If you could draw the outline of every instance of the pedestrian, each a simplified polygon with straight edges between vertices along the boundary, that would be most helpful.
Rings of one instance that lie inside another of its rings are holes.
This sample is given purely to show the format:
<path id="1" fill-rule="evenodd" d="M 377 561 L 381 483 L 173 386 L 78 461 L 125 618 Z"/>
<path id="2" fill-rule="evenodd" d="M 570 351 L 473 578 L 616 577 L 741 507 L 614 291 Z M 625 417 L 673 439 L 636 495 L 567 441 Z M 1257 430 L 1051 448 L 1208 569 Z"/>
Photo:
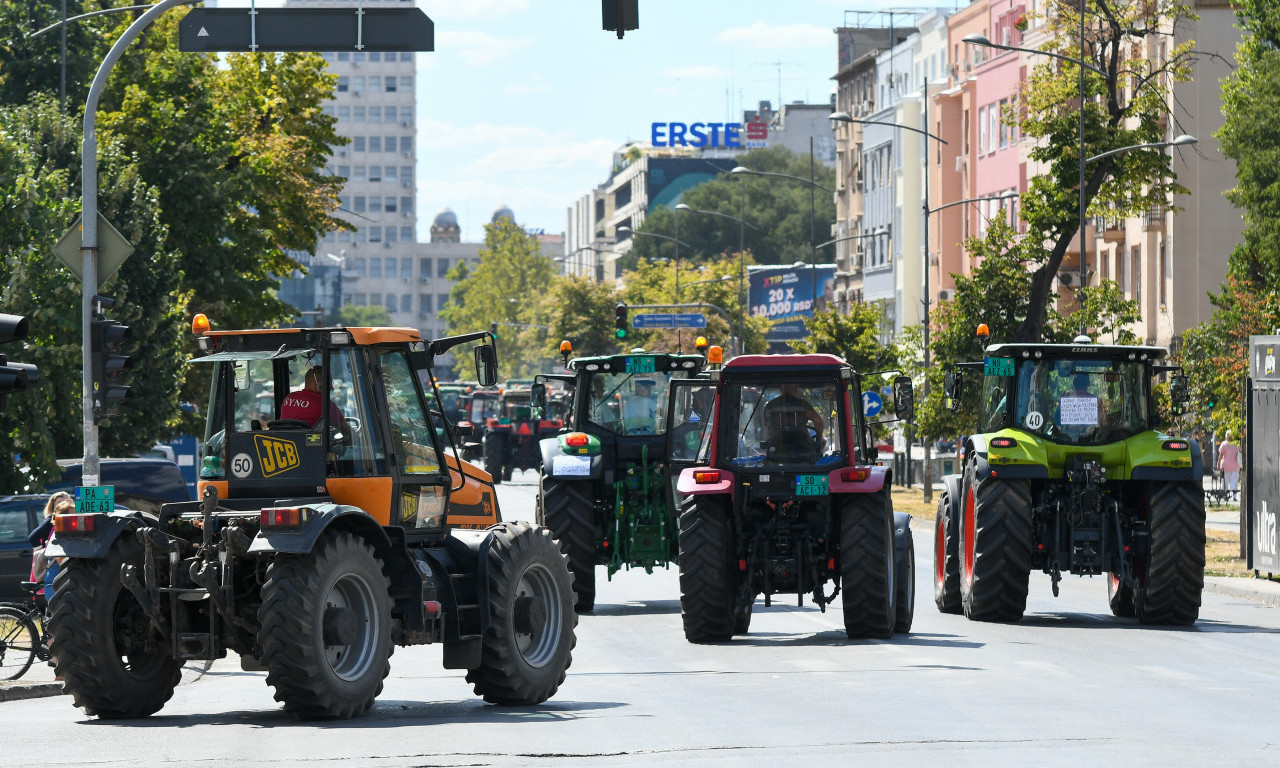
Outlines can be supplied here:
<path id="1" fill-rule="evenodd" d="M 28 540 L 33 548 L 32 566 L 29 580 L 42 585 L 36 592 L 35 599 L 37 603 L 46 602 L 52 596 L 52 581 L 57 572 L 59 564 L 45 556 L 44 551 L 53 532 L 53 518 L 56 514 L 64 512 L 74 512 L 74 501 L 68 492 L 60 491 L 51 495 L 44 506 L 42 523 L 28 535 Z"/>
<path id="2" fill-rule="evenodd" d="M 1218 469 L 1223 472 L 1225 485 L 1225 489 L 1233 494 L 1238 491 L 1239 471 L 1239 447 L 1233 443 L 1233 434 L 1231 430 L 1227 430 L 1223 440 L 1218 449 Z"/>

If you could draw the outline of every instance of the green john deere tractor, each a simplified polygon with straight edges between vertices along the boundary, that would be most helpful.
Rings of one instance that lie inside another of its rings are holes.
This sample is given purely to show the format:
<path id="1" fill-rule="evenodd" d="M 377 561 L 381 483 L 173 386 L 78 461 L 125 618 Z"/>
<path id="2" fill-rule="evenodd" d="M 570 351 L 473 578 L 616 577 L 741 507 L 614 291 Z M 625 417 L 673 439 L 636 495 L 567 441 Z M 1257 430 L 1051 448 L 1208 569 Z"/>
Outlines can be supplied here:
<path id="1" fill-rule="evenodd" d="M 648 572 L 675 562 L 678 554 L 678 528 L 673 486 L 676 470 L 669 466 L 664 455 L 668 390 L 672 379 L 692 378 L 700 372 L 705 360 L 699 355 L 650 354 L 639 349 L 631 354 L 577 358 L 568 362 L 569 373 L 539 377 L 563 381 L 573 388 L 574 396 L 564 429 L 558 435 L 540 440 L 542 460 L 537 518 L 554 532 L 567 556 L 574 579 L 577 612 L 591 612 L 595 602 L 595 566 L 606 565 L 609 578 L 621 568 L 641 567 Z M 546 384 L 536 383 L 532 387 L 533 406 L 546 412 Z"/>
<path id="2" fill-rule="evenodd" d="M 961 363 L 946 373 L 944 388 L 949 407 L 959 408 L 962 370 L 981 372 L 977 429 L 964 440 L 962 473 L 945 476 L 935 529 L 935 602 L 941 611 L 989 621 L 1017 621 L 1024 615 L 1031 569 L 1050 574 L 1055 597 L 1063 573 L 1106 576 L 1111 612 L 1149 624 L 1193 624 L 1201 603 L 1205 557 L 1205 517 L 1199 444 L 1160 432 L 1152 381 L 1158 376 L 1171 373 L 1169 390 L 1175 414 L 1185 408 L 1188 398 L 1187 380 L 1178 367 L 1160 363 L 1167 351 L 1157 347 L 1094 344 L 1085 336 L 1070 344 L 999 344 L 988 347 L 984 361 Z"/>

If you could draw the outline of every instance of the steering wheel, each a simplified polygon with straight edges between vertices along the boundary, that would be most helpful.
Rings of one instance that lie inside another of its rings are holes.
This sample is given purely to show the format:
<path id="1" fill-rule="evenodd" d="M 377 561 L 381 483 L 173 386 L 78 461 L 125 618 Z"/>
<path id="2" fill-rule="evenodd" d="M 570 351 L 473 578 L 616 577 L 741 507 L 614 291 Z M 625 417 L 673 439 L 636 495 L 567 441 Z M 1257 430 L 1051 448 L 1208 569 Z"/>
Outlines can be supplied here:
<path id="1" fill-rule="evenodd" d="M 308 422 L 297 419 L 274 419 L 267 422 L 267 426 L 269 430 L 284 429 L 308 429 L 312 426 Z"/>

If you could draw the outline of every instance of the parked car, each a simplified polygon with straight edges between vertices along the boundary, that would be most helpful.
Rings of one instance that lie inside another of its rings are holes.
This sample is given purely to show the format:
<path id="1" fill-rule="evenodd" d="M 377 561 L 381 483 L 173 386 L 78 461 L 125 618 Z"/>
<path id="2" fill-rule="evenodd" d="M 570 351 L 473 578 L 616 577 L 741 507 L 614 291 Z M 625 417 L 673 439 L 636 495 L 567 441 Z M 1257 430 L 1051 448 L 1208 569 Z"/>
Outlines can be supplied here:
<path id="1" fill-rule="evenodd" d="M 39 525 L 44 507 L 50 494 L 0 495 L 0 601 L 20 600 L 27 596 L 18 585 L 29 578 L 33 549 L 27 538 L 29 533 Z"/>
<path id="2" fill-rule="evenodd" d="M 172 461 L 155 458 L 102 458 L 100 462 L 100 485 L 111 485 L 115 487 L 115 499 L 116 505 L 158 515 L 160 507 L 163 503 L 193 500 L 178 464 Z M 60 490 L 74 492 L 75 487 L 81 485 L 82 459 L 58 460 L 62 473 L 61 481 L 47 488 L 50 492 Z"/>

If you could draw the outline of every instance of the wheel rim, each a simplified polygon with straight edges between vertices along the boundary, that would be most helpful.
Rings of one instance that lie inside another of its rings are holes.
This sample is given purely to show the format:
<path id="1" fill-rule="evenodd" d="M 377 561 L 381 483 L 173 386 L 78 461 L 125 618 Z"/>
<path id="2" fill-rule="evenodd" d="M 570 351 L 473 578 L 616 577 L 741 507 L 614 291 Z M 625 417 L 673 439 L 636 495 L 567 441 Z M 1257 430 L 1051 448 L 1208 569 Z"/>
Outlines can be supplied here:
<path id="1" fill-rule="evenodd" d="M 158 643 L 158 638 L 153 637 L 150 622 L 140 606 L 130 593 L 122 589 L 117 596 L 111 624 L 111 634 L 114 656 L 119 659 L 125 672 L 137 680 L 150 679 L 161 670 L 167 657 Z M 152 645 L 148 649 L 148 639 Z"/>
<path id="2" fill-rule="evenodd" d="M 967 585 L 972 585 L 974 567 L 976 526 L 974 507 L 975 507 L 975 497 L 974 490 L 971 485 L 966 492 L 964 511 L 964 544 L 963 563 L 964 579 Z"/>
<path id="3" fill-rule="evenodd" d="M 373 589 L 367 580 L 358 574 L 348 573 L 339 578 L 332 586 L 324 602 L 324 616 L 340 615 L 334 611 L 345 612 L 348 617 L 354 620 L 354 635 L 349 643 L 322 641 L 324 654 L 331 669 L 339 678 L 348 681 L 357 680 L 368 671 L 376 654 L 380 617 L 377 612 Z"/>
<path id="4" fill-rule="evenodd" d="M 945 537 L 943 516 L 946 512 L 940 512 L 937 517 L 935 527 L 935 585 L 940 588 L 945 585 L 945 573 L 946 569 L 945 564 Z"/>
<path id="5" fill-rule="evenodd" d="M 563 607 L 558 597 L 559 593 L 555 577 L 545 565 L 533 564 L 523 572 L 515 590 L 512 602 L 516 613 L 537 614 L 539 620 L 535 621 L 533 626 L 528 626 L 516 616 L 512 629 L 517 649 L 526 663 L 533 667 L 541 667 L 553 660 L 560 644 L 563 619 Z"/>

